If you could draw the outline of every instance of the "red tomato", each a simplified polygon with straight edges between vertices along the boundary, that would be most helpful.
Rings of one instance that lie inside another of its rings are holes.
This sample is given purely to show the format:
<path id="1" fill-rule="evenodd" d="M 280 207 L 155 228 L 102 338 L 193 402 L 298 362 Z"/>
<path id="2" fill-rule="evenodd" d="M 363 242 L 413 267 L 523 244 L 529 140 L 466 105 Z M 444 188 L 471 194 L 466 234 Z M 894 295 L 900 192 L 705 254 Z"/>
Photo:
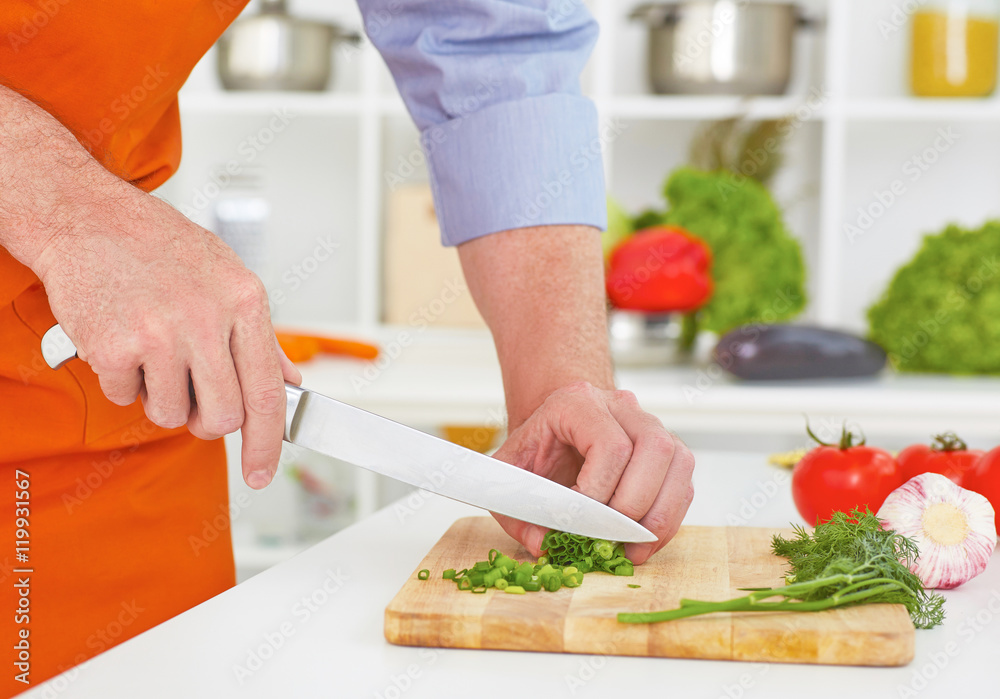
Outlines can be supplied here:
<path id="1" fill-rule="evenodd" d="M 890 493 L 904 483 L 897 461 L 888 451 L 863 445 L 852 446 L 853 436 L 845 429 L 840 444 L 836 446 L 824 444 L 808 452 L 794 468 L 792 480 L 792 495 L 800 515 L 811 525 L 828 520 L 834 511 L 848 512 L 854 508 L 863 509 L 867 506 L 872 512 L 876 512 Z"/>
<path id="2" fill-rule="evenodd" d="M 910 446 L 900 452 L 897 457 L 904 483 L 913 477 L 928 472 L 944 475 L 960 486 L 964 486 L 965 474 L 973 468 L 984 454 L 983 450 L 969 450 L 964 442 L 953 433 L 947 433 L 936 437 L 934 442 L 931 446 L 920 444 Z"/>
<path id="3" fill-rule="evenodd" d="M 986 453 L 977 463 L 974 468 L 966 473 L 962 487 L 969 489 L 986 497 L 993 507 L 996 514 L 995 525 L 1000 532 L 1000 446 Z"/>

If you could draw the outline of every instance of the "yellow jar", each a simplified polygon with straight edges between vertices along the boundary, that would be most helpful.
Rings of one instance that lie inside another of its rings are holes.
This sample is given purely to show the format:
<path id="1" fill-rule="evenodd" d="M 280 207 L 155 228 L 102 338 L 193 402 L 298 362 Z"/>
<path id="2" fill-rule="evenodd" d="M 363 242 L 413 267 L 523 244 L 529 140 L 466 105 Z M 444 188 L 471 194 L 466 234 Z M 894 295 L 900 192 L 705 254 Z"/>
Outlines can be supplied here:
<path id="1" fill-rule="evenodd" d="M 992 3 L 974 2 L 967 0 L 955 0 L 951 2 L 931 2 L 912 16 L 911 88 L 915 95 L 929 97 L 965 97 L 986 96 L 993 92 L 996 82 L 1000 22 Z"/>

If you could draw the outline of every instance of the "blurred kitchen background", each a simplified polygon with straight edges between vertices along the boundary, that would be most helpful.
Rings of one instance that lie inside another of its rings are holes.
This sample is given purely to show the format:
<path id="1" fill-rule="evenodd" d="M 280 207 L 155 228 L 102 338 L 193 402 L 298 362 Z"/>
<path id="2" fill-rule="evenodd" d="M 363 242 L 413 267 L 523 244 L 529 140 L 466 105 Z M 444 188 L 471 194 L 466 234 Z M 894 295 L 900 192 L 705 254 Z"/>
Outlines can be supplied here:
<path id="1" fill-rule="evenodd" d="M 752 246 L 742 253 L 752 274 L 803 284 L 806 306 L 792 319 L 771 295 L 772 315 L 753 310 L 743 323 L 790 321 L 881 339 L 895 327 L 872 328 L 867 312 L 921 247 L 923 239 L 953 223 L 977 230 L 1000 213 L 1000 99 L 994 94 L 1000 2 L 956 0 L 803 0 L 784 6 L 738 1 L 676 3 L 644 8 L 637 2 L 594 0 L 587 3 L 601 25 L 601 36 L 582 83 L 599 108 L 613 232 L 618 244 L 639 228 L 672 218 L 663 191 L 668 176 L 687 165 L 732 171 L 728 183 L 750 180 L 762 208 L 777 204 L 768 234 L 793 239 L 791 258 L 754 258 Z M 465 288 L 455 251 L 441 248 L 418 135 L 377 52 L 363 35 L 361 16 L 352 0 L 253 1 L 227 37 L 198 65 L 181 94 L 185 152 L 179 173 L 156 193 L 229 241 L 269 286 L 275 323 L 299 358 L 305 385 L 374 412 L 485 450 L 502 441 L 503 395 L 493 346 Z M 956 362 L 924 366 L 888 361 L 859 341 L 849 347 L 844 370 L 869 376 L 768 381 L 739 379 L 711 358 L 720 327 L 687 334 L 681 313 L 644 315 L 613 311 L 619 383 L 695 448 L 770 453 L 805 447 L 804 416 L 829 433 L 847 418 L 889 449 L 953 429 L 976 448 L 1000 443 L 1000 382 L 989 376 L 1000 364 L 971 369 L 960 351 L 948 352 L 948 340 L 967 351 L 988 336 L 1000 313 L 975 317 L 992 297 L 1000 311 L 1000 280 L 987 264 L 972 294 L 934 327 L 903 318 L 918 355 L 926 343 Z M 231 449 L 232 531 L 242 580 L 413 490 L 408 487 L 310 453 L 289 451 L 271 487 L 254 493 L 241 482 L 236 437 Z M 284 10 L 296 17 L 336 24 L 337 30 L 297 25 L 297 50 L 317 49 L 290 73 L 270 75 L 289 27 Z M 375 361 L 335 353 L 295 334 L 359 340 L 380 346 Z M 420 508 L 424 497 L 416 491 L 396 506 L 401 523 Z M 711 210 L 730 201 L 709 179 L 708 200 L 690 206 Z M 743 294 L 742 288 L 718 277 L 716 294 Z M 946 295 L 949 277 L 930 271 L 929 282 Z M 716 275 L 733 268 L 716 249 Z M 929 319 L 935 314 L 923 296 L 913 301 Z M 806 346 L 820 352 L 825 338 L 806 337 Z M 740 238 L 740 231 L 723 228 L 716 236 Z M 888 317 L 914 311 L 885 307 Z M 890 301 L 909 298 L 901 286 Z M 371 22 L 370 33 L 392 16 Z"/>

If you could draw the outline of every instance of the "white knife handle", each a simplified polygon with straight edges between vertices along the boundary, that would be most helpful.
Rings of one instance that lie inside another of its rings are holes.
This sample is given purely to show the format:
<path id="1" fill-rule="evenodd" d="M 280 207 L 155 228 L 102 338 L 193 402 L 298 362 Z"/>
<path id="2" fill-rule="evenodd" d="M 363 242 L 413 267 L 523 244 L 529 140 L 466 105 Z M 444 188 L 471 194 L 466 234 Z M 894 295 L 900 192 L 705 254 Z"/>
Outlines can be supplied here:
<path id="1" fill-rule="evenodd" d="M 41 349 L 44 360 L 49 367 L 56 370 L 78 355 L 74 345 L 60 325 L 56 324 L 49 329 L 43 336 L 41 342 Z M 294 420 L 298 407 L 305 390 L 295 385 L 286 383 L 286 404 L 284 439 L 289 442 L 292 433 Z"/>
<path id="2" fill-rule="evenodd" d="M 77 357 L 77 349 L 58 323 L 49 329 L 42 337 L 41 346 L 42 355 L 47 365 L 53 369 L 58 369 L 70 360 Z"/>

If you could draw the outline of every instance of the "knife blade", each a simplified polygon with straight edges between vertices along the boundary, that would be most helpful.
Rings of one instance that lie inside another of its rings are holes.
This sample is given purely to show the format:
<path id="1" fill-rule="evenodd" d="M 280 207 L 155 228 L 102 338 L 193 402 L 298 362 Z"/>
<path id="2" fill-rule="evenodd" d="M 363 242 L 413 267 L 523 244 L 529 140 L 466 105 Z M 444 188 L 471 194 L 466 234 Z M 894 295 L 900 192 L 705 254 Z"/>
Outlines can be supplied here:
<path id="1" fill-rule="evenodd" d="M 586 536 L 622 542 L 653 542 L 658 538 L 638 523 L 610 507 L 576 491 L 535 474 L 310 390 L 286 383 L 287 402 L 284 439 L 289 442 L 449 498 L 544 527 Z M 56 324 L 42 338 L 43 357 L 50 367 L 57 368 L 76 355 L 75 347 L 60 326 Z"/>

